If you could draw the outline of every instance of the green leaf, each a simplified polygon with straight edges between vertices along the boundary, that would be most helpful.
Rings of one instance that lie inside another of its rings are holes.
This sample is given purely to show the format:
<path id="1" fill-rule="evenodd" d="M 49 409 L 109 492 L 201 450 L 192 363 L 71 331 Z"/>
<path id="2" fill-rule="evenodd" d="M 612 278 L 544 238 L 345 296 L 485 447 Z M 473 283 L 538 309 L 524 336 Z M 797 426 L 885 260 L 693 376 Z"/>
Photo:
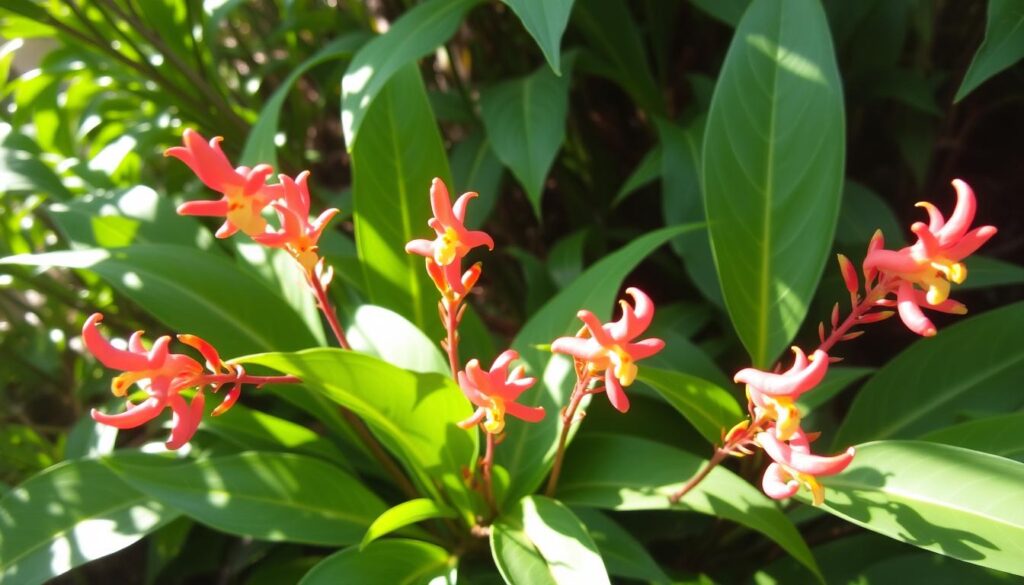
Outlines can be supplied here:
<path id="1" fill-rule="evenodd" d="M 936 430 L 921 436 L 921 440 L 945 444 L 1006 457 L 1017 457 L 1024 454 L 1024 435 L 1021 431 L 1024 426 L 1024 412 L 1016 412 L 1011 414 L 983 418 Z"/>
<path id="2" fill-rule="evenodd" d="M 675 371 L 701 378 L 721 388 L 732 388 L 733 382 L 726 377 L 708 354 L 699 346 L 695 344 L 686 337 L 683 331 L 678 328 L 669 329 L 654 323 L 648 332 L 651 336 L 663 339 L 666 344 L 663 350 L 644 363 L 655 368 Z M 662 310 L 661 315 L 666 314 Z"/>
<path id="3" fill-rule="evenodd" d="M 528 496 L 519 501 L 514 507 L 498 518 L 492 527 L 491 538 L 491 550 L 500 573 L 507 583 L 550 583 L 566 585 L 580 583 L 594 584 L 611 583 L 596 545 L 583 524 L 569 509 L 559 502 L 543 496 Z"/>
<path id="4" fill-rule="evenodd" d="M 15 256 L 0 259 L 0 264 L 67 267 L 87 269 L 99 275 L 122 294 L 135 302 L 174 332 L 196 334 L 212 343 L 224 358 L 250 352 L 306 348 L 315 344 L 315 339 L 296 312 L 260 280 L 220 255 L 182 246 L 146 244 L 111 250 L 97 249 Z"/>
<path id="5" fill-rule="evenodd" d="M 616 207 L 641 188 L 657 180 L 661 174 L 662 160 L 662 150 L 660 145 L 650 149 L 641 160 L 619 190 L 612 203 L 612 207 Z"/>
<path id="6" fill-rule="evenodd" d="M 681 414 L 712 444 L 717 444 L 721 441 L 722 432 L 731 428 L 745 417 L 745 413 L 736 400 L 728 391 L 706 380 L 680 372 L 641 366 L 638 379 L 655 390 L 662 396 Z"/>
<path id="7" fill-rule="evenodd" d="M 845 149 L 845 130 L 842 89 L 824 11 L 817 0 L 764 0 L 753 4 L 743 17 L 728 52 L 715 91 L 707 123 L 703 153 L 703 177 L 705 204 L 711 240 L 725 303 L 734 326 L 756 367 L 767 367 L 790 342 L 803 320 L 829 254 L 840 203 Z"/>
<path id="8" fill-rule="evenodd" d="M 559 77 L 547 68 L 542 67 L 529 76 L 504 82 L 484 91 L 481 97 L 481 112 L 488 139 L 497 157 L 513 174 L 525 190 L 537 217 L 541 217 L 541 198 L 548 173 L 564 140 L 570 81 L 570 73 Z M 571 69 L 571 61 L 567 61 L 567 69 Z"/>
<path id="9" fill-rule="evenodd" d="M 494 152 L 486 135 L 481 131 L 475 131 L 451 150 L 451 169 L 454 179 L 454 191 L 459 193 L 471 191 L 476 192 L 480 195 L 467 210 L 465 224 L 471 229 L 479 229 L 488 218 L 498 199 L 501 180 L 504 168 Z"/>
<path id="10" fill-rule="evenodd" d="M 579 508 L 572 511 L 586 526 L 589 534 L 595 542 L 610 575 L 659 584 L 670 583 L 670 579 L 637 539 L 605 514 L 591 508 Z"/>
<path id="11" fill-rule="evenodd" d="M 239 359 L 244 363 L 260 364 L 302 378 L 306 386 L 360 416 L 384 445 L 402 461 L 423 490 L 433 499 L 441 501 L 439 485 L 456 500 L 452 503 L 462 511 L 468 511 L 471 497 L 461 475 L 463 467 L 470 465 L 476 460 L 479 439 L 477 432 L 460 429 L 455 423 L 470 417 L 473 410 L 452 379 L 434 374 L 418 374 L 401 369 L 367 355 L 336 349 L 317 349 L 291 354 L 263 354 Z"/>
<path id="12" fill-rule="evenodd" d="M 1015 0 L 989 0 L 985 39 L 975 55 L 955 97 L 954 104 L 959 102 L 985 81 L 1024 58 L 1024 5 Z"/>
<path id="13" fill-rule="evenodd" d="M 1024 302 L 1019 302 L 957 323 L 940 331 L 936 337 L 920 339 L 880 369 L 859 392 L 836 436 L 835 445 L 849 445 L 876 439 L 911 438 L 955 422 L 959 411 L 982 406 L 998 413 L 1019 407 L 1024 400 L 1018 393 L 1006 392 L 1005 388 L 1014 387 L 1024 375 L 1024 344 L 1019 343 L 1019 332 L 1024 329 Z"/>
<path id="14" fill-rule="evenodd" d="M 183 512 L 197 521 L 224 532 L 266 540 L 337 546 L 357 543 L 374 518 L 386 508 L 383 502 L 351 475 L 321 460 L 299 455 L 267 452 L 248 452 L 186 463 L 145 455 L 116 457 L 105 461 L 126 483 L 160 502 Z"/>
<path id="15" fill-rule="evenodd" d="M 581 273 L 583 269 L 583 262 L 584 248 L 587 237 L 588 231 L 584 229 L 566 235 L 553 244 L 548 252 L 547 265 L 552 279 L 558 289 L 564 288 L 573 282 Z"/>
<path id="16" fill-rule="evenodd" d="M 881 229 L 885 237 L 886 243 L 895 248 L 904 242 L 904 232 L 908 230 L 903 227 L 888 202 L 871 189 L 855 181 L 847 180 L 844 184 L 842 205 L 835 236 L 837 246 L 849 248 L 844 252 L 849 256 L 860 255 L 877 229 Z"/>
<path id="17" fill-rule="evenodd" d="M 293 70 L 277 88 L 272 96 L 265 103 L 256 122 L 251 128 L 238 163 L 252 167 L 262 162 L 277 168 L 277 146 L 274 139 L 278 131 L 281 110 L 295 82 L 310 69 L 325 62 L 338 59 L 347 59 L 366 41 L 367 35 L 361 31 L 344 34 L 327 44 Z"/>
<path id="18" fill-rule="evenodd" d="M 861 580 L 865 569 L 878 561 L 916 550 L 904 544 L 870 532 L 860 532 L 815 547 L 813 551 L 822 569 L 825 583 L 850 585 L 875 583 L 875 581 Z M 806 580 L 805 568 L 790 557 L 780 557 L 755 574 L 754 581 L 757 585 L 785 585 L 791 583 L 799 583 Z"/>
<path id="19" fill-rule="evenodd" d="M 696 512 L 728 519 L 762 533 L 774 541 L 817 575 L 818 569 L 813 557 L 797 530 L 773 502 L 748 483 L 723 467 L 716 468 L 675 506 L 670 505 L 668 497 L 676 491 L 706 463 L 700 458 L 675 448 L 643 439 L 622 435 L 588 435 L 580 438 L 568 453 L 557 495 L 560 500 L 571 505 L 613 510 L 657 510 L 670 509 Z"/>
<path id="20" fill-rule="evenodd" d="M 873 373 L 876 369 L 865 367 L 850 367 L 835 366 L 829 367 L 825 378 L 813 391 L 803 394 L 796 402 L 802 416 L 806 416 L 815 409 L 826 403 L 852 384 L 861 379 Z"/>
<path id="21" fill-rule="evenodd" d="M 177 512 L 151 500 L 125 483 L 95 459 L 61 463 L 42 472 L 6 494 L 0 502 L 0 581 L 12 584 L 45 582 L 80 565 L 124 549 L 178 516 Z"/>
<path id="22" fill-rule="evenodd" d="M 627 3 L 623 0 L 585 0 L 577 4 L 573 16 L 573 23 L 580 28 L 596 58 L 589 60 L 588 65 L 602 75 L 618 83 L 633 99 L 639 106 L 651 113 L 661 113 L 664 108 L 662 96 L 648 61 L 642 37 Z"/>
<path id="23" fill-rule="evenodd" d="M 119 430 L 115 427 L 98 423 L 86 413 L 77 421 L 68 434 L 64 447 L 64 459 L 73 459 L 95 458 L 111 454 L 114 450 Z M 9 458 L 11 456 L 5 453 L 5 457 Z"/>
<path id="24" fill-rule="evenodd" d="M 596 262 L 569 286 L 561 291 L 532 316 L 513 341 L 512 348 L 518 351 L 531 373 L 539 377 L 538 383 L 521 395 L 519 402 L 529 406 L 543 405 L 548 415 L 538 423 L 533 424 L 510 421 L 506 428 L 506 447 L 496 450 L 496 460 L 510 472 L 509 498 L 520 497 L 535 490 L 544 478 L 553 459 L 559 430 L 558 411 L 567 401 L 574 381 L 571 362 L 563 356 L 554 357 L 548 352 L 537 349 L 537 344 L 549 344 L 558 336 L 574 334 L 580 327 L 576 314 L 579 309 L 591 310 L 601 319 L 608 318 L 622 281 L 643 259 L 674 236 L 697 228 L 693 226 L 679 226 L 648 233 Z"/>
<path id="25" fill-rule="evenodd" d="M 560 56 L 561 39 L 566 27 L 573 5 L 573 0 L 547 0 L 543 2 L 538 2 L 531 0 L 502 0 L 519 18 L 525 28 L 538 44 L 551 68 L 556 75 L 561 75 Z"/>
<path id="26" fill-rule="evenodd" d="M 414 62 L 430 53 L 454 34 L 467 11 L 481 0 L 429 0 L 410 9 L 394 22 L 385 34 L 371 40 L 355 55 L 342 80 L 342 129 L 350 152 L 354 147 L 360 130 L 370 109 L 393 76 L 407 66 L 415 70 Z"/>
<path id="27" fill-rule="evenodd" d="M 699 9 L 720 22 L 734 28 L 738 26 L 740 21 L 752 0 L 690 0 L 691 3 Z"/>
<path id="28" fill-rule="evenodd" d="M 445 505 L 426 498 L 420 498 L 398 504 L 381 514 L 370 526 L 366 532 L 360 544 L 360 550 L 365 549 L 368 545 L 382 536 L 404 527 L 426 520 L 440 518 L 454 518 L 457 514 Z"/>
<path id="29" fill-rule="evenodd" d="M 433 544 L 412 540 L 391 539 L 372 543 L 361 551 L 358 547 L 351 547 L 327 557 L 306 574 L 298 584 L 303 585 L 337 585 L 341 583 L 357 583 L 361 585 L 375 585 L 414 584 L 451 585 L 455 583 L 455 565 L 458 560 L 445 550 Z"/>
<path id="30" fill-rule="evenodd" d="M 1018 285 L 1024 283 L 1024 268 L 1016 264 L 985 256 L 972 255 L 968 261 L 970 278 L 957 288 L 960 290 L 975 289 L 1009 285 Z"/>
<path id="31" fill-rule="evenodd" d="M 346 334 L 353 349 L 379 358 L 392 364 L 415 372 L 449 374 L 450 370 L 447 359 L 438 348 L 437 344 L 424 335 L 418 328 L 400 315 L 387 309 L 371 305 L 363 305 L 355 312 Z"/>
<path id="32" fill-rule="evenodd" d="M 934 552 L 983 566 L 1024 576 L 1024 558 L 1019 551 L 1024 538 L 1024 507 L 1019 505 L 1021 488 L 1024 483 L 1024 464 L 987 454 L 939 444 L 913 441 L 879 441 L 858 446 L 854 461 L 843 473 L 821 480 L 826 487 L 826 501 L 822 508 L 849 521 L 874 531 Z"/>
<path id="33" fill-rule="evenodd" d="M 367 294 L 371 303 L 394 310 L 432 337 L 440 338 L 442 334 L 436 311 L 437 293 L 425 271 L 423 257 L 405 253 L 405 243 L 417 238 L 433 237 L 426 223 L 431 216 L 429 193 L 432 179 L 438 177 L 450 185 L 450 174 L 444 148 L 417 69 L 411 65 L 396 74 L 376 99 L 366 118 L 366 131 L 351 147 L 353 170 L 353 200 L 356 243 L 365 278 Z M 420 7 L 437 4 L 436 0 Z"/>

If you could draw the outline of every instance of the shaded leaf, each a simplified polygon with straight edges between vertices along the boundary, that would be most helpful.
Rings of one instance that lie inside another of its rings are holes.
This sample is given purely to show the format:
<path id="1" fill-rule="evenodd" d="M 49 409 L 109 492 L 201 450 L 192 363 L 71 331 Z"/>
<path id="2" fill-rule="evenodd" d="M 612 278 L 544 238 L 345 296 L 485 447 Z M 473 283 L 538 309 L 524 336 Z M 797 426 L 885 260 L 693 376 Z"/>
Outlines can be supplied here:
<path id="1" fill-rule="evenodd" d="M 579 508 L 572 511 L 586 526 L 589 534 L 595 542 L 610 575 L 656 583 L 668 583 L 672 582 L 639 541 L 607 515 L 592 508 Z"/>
<path id="2" fill-rule="evenodd" d="M 525 28 L 538 44 L 551 68 L 556 75 L 561 75 L 561 57 L 560 53 L 561 39 L 566 27 L 573 5 L 573 0 L 546 0 L 542 2 L 537 2 L 530 0 L 502 0 L 519 18 Z"/>
<path id="3" fill-rule="evenodd" d="M 1024 435 L 1021 431 L 1024 427 L 1024 411 L 1015 413 L 978 419 L 939 429 L 920 436 L 921 440 L 945 444 L 1006 457 L 1019 458 L 1024 452 Z"/>
<path id="4" fill-rule="evenodd" d="M 985 81 L 1024 58 L 1024 5 L 1015 0 L 988 0 L 987 24 L 985 38 L 975 55 L 955 97 L 954 103 L 959 102 Z"/>
<path id="5" fill-rule="evenodd" d="M 645 366 L 640 369 L 638 380 L 644 382 L 659 393 L 703 435 L 712 444 L 720 443 L 723 431 L 730 429 L 744 418 L 746 414 L 734 397 L 726 390 L 708 381 L 680 372 L 654 368 Z"/>
<path id="6" fill-rule="evenodd" d="M 455 566 L 457 559 L 449 555 L 447 551 L 433 544 L 412 540 L 390 539 L 372 543 L 364 549 L 351 547 L 329 556 L 319 563 L 302 578 L 299 585 L 334 585 L 350 583 L 364 585 L 393 585 L 397 583 L 416 585 L 429 583 L 433 585 L 449 585 L 455 583 Z"/>
<path id="7" fill-rule="evenodd" d="M 446 506 L 426 498 L 419 498 L 399 504 L 387 510 L 375 519 L 366 532 L 360 544 L 360 549 L 364 549 L 368 545 L 382 536 L 409 525 L 426 520 L 438 518 L 454 518 L 457 514 Z"/>

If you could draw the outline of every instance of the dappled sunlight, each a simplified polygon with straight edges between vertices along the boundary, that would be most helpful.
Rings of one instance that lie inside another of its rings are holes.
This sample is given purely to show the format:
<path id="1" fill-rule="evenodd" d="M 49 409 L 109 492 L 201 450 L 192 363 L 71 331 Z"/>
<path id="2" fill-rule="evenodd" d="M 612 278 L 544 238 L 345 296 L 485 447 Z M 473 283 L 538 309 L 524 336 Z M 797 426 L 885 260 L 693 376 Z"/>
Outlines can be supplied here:
<path id="1" fill-rule="evenodd" d="M 820 68 L 812 59 L 779 45 L 774 41 L 766 36 L 759 34 L 751 34 L 746 37 L 746 42 L 777 64 L 780 68 L 805 80 L 827 86 L 828 84 Z"/>

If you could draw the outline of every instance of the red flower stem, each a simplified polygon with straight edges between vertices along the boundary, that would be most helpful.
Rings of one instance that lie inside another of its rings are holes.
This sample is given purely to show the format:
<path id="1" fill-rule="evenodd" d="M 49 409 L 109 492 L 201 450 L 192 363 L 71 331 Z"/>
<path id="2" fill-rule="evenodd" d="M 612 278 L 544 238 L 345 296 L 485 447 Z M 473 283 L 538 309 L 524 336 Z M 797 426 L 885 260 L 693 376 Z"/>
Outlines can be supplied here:
<path id="1" fill-rule="evenodd" d="M 202 376 L 195 385 L 216 385 L 232 383 L 251 384 L 258 387 L 267 384 L 281 384 L 302 383 L 301 379 L 294 376 L 260 376 L 246 375 L 238 376 L 234 374 L 214 374 Z"/>
<path id="2" fill-rule="evenodd" d="M 877 302 L 891 293 L 894 287 L 891 279 L 886 278 L 881 280 L 869 291 L 861 301 L 853 306 L 851 312 L 841 324 L 819 345 L 818 349 L 826 353 L 841 340 L 844 335 L 853 327 L 862 316 L 875 307 Z"/>
<path id="3" fill-rule="evenodd" d="M 447 335 L 446 340 L 445 347 L 448 357 L 452 378 L 457 380 L 460 367 L 460 363 L 458 353 L 458 345 L 459 341 L 458 332 L 458 316 L 459 302 L 450 303 L 446 299 L 439 302 L 442 304 L 442 311 L 446 317 L 444 323 Z"/>
<path id="4" fill-rule="evenodd" d="M 309 275 L 308 280 L 317 300 L 319 308 L 326 318 L 341 348 L 348 350 L 351 348 L 338 320 L 337 314 L 330 302 L 324 289 L 319 279 L 314 275 Z"/>
<path id="5" fill-rule="evenodd" d="M 546 496 L 553 497 L 556 490 L 564 460 L 567 440 L 570 429 L 582 399 L 588 394 L 586 390 L 593 376 L 588 373 L 581 378 L 579 378 L 572 392 L 569 405 L 563 410 L 561 418 L 562 426 L 552 470 L 545 492 Z"/>
<path id="6" fill-rule="evenodd" d="M 689 480 L 677 491 L 669 497 L 670 504 L 674 505 L 678 504 L 680 500 L 706 478 L 714 468 L 718 466 L 729 454 L 728 446 L 716 448 L 711 459 Z"/>
<path id="7" fill-rule="evenodd" d="M 481 470 L 484 486 L 484 496 L 491 513 L 495 518 L 498 514 L 498 509 L 494 498 L 492 474 L 494 456 L 495 438 L 493 434 L 484 431 L 486 442 L 485 455 L 481 462 Z"/>

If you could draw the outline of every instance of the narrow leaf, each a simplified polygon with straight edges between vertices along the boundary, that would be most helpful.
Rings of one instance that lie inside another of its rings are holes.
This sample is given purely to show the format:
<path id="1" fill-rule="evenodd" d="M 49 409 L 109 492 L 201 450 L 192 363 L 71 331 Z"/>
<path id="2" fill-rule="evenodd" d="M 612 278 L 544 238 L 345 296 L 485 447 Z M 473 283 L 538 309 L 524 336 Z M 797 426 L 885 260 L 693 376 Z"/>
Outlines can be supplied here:
<path id="1" fill-rule="evenodd" d="M 579 508 L 572 511 L 586 525 L 588 533 L 596 543 L 610 575 L 661 584 L 672 582 L 640 542 L 632 535 L 607 515 L 593 508 Z"/>
<path id="2" fill-rule="evenodd" d="M 445 550 L 435 545 L 414 540 L 390 539 L 372 543 L 364 549 L 351 547 L 329 556 L 318 564 L 303 577 L 298 585 L 336 585 L 340 583 L 357 583 L 361 585 L 384 585 L 429 583 L 433 585 L 454 585 L 456 559 Z"/>
<path id="3" fill-rule="evenodd" d="M 526 29 L 538 44 L 551 68 L 556 75 L 561 75 L 560 51 L 561 39 L 566 27 L 573 5 L 573 0 L 546 0 L 542 2 L 538 2 L 531 0 L 501 0 L 509 6 L 518 17 Z"/>
<path id="4" fill-rule="evenodd" d="M 987 24 L 985 38 L 975 55 L 955 97 L 954 103 L 959 102 L 985 81 L 1009 67 L 1024 57 L 1024 4 L 1016 0 L 989 0 L 988 5 Z"/>
<path id="5" fill-rule="evenodd" d="M 648 367 L 641 367 L 638 380 L 647 384 L 662 396 L 678 411 L 712 444 L 720 443 L 723 430 L 727 430 L 744 418 L 745 414 L 737 401 L 727 390 L 700 378 L 679 372 Z"/>
<path id="6" fill-rule="evenodd" d="M 370 543 L 387 534 L 399 529 L 421 521 L 438 518 L 450 518 L 455 517 L 456 513 L 446 506 L 426 498 L 421 498 L 404 502 L 389 509 L 380 515 L 370 526 L 366 532 L 360 544 L 360 550 L 365 549 Z"/>
<path id="7" fill-rule="evenodd" d="M 939 429 L 920 436 L 921 440 L 945 444 L 1005 457 L 1018 459 L 1024 452 L 1024 435 L 1021 431 L 1024 426 L 1024 412 L 1016 412 L 1011 414 L 983 418 Z"/>

